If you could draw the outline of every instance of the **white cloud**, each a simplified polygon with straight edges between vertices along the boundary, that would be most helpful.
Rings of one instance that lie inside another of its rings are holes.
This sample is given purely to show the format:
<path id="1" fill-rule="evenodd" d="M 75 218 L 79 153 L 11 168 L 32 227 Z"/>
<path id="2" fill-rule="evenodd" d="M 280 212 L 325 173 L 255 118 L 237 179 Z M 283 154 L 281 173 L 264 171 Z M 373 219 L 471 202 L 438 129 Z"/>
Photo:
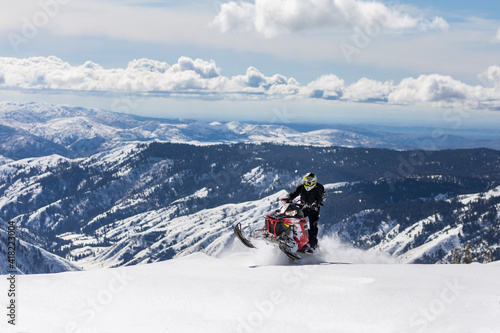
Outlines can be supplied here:
<path id="1" fill-rule="evenodd" d="M 366 78 L 362 78 L 355 83 L 347 87 L 344 97 L 349 100 L 363 102 L 386 102 L 388 98 L 389 93 L 394 89 L 393 83 L 388 81 L 382 82 L 377 81 Z"/>
<path id="2" fill-rule="evenodd" d="M 165 73 L 170 67 L 167 63 L 149 59 L 135 59 L 132 61 L 128 63 L 127 69 L 140 72 L 144 71 L 146 72 L 161 73 Z"/>
<path id="3" fill-rule="evenodd" d="M 12 89 L 40 89 L 111 92 L 150 93 L 167 93 L 171 92 L 184 93 L 194 92 L 215 94 L 224 93 L 257 93 L 270 95 L 277 94 L 294 94 L 300 84 L 294 79 L 278 74 L 268 77 L 263 74 L 253 67 L 249 67 L 245 75 L 239 75 L 229 78 L 221 75 L 220 70 L 213 60 L 192 59 L 187 57 L 180 57 L 176 63 L 172 65 L 163 62 L 147 59 L 132 60 L 126 68 L 104 69 L 99 65 L 90 61 L 78 66 L 73 66 L 54 56 L 49 57 L 35 57 L 26 59 L 10 58 L 0 58 L 0 87 Z"/>
<path id="4" fill-rule="evenodd" d="M 494 88 L 500 88 L 500 66 L 490 66 L 485 72 L 481 73 L 479 77 L 481 82 L 485 87 Z"/>
<path id="5" fill-rule="evenodd" d="M 401 81 L 389 95 L 389 102 L 399 104 L 405 104 L 419 102 L 448 102 L 460 100 L 465 100 L 470 97 L 473 87 L 456 80 L 449 76 L 445 76 L 437 74 L 433 74 L 431 75 L 422 75 L 417 78 L 407 78 Z"/>
<path id="6" fill-rule="evenodd" d="M 282 75 L 278 74 L 268 77 L 263 74 L 257 69 L 253 67 L 249 67 L 247 70 L 245 75 L 238 75 L 234 76 L 230 79 L 227 87 L 233 91 L 243 91 L 249 93 L 265 93 L 270 96 L 275 95 L 292 95 L 296 93 L 299 87 L 299 83 L 293 78 L 288 78 Z"/>
<path id="7" fill-rule="evenodd" d="M 382 82 L 366 78 L 362 78 L 353 84 L 347 85 L 343 79 L 333 74 L 323 75 L 303 86 L 293 78 L 278 74 L 267 76 L 254 67 L 249 67 L 244 74 L 228 77 L 221 74 L 221 70 L 213 60 L 192 59 L 187 57 L 180 57 L 176 63 L 171 65 L 164 62 L 148 59 L 133 60 L 124 68 L 105 69 L 98 64 L 88 61 L 81 65 L 73 66 L 55 56 L 23 59 L 13 58 L 0 58 L 0 89 L 24 91 L 28 93 L 47 90 L 58 92 L 70 91 L 91 94 L 97 92 L 152 94 L 163 96 L 182 95 L 195 99 L 204 99 L 203 95 L 210 95 L 220 99 L 258 99 L 263 100 L 289 98 L 306 100 L 310 99 L 337 100 L 342 102 L 375 103 L 391 105 L 425 105 L 443 107 L 460 107 L 490 109 L 500 109 L 500 66 L 491 66 L 479 76 L 482 85 L 472 86 L 448 76 L 438 74 L 422 75 L 416 78 L 409 77 L 396 84 L 390 81 Z"/>
<path id="8" fill-rule="evenodd" d="M 255 16 L 255 11 L 254 5 L 244 2 L 240 3 L 232 2 L 221 5 L 221 13 L 217 15 L 212 24 L 218 27 L 221 31 L 226 32 L 234 30 L 246 31 L 247 32 L 253 30 L 253 23 Z"/>
<path id="9" fill-rule="evenodd" d="M 422 75 L 417 78 L 405 78 L 396 86 L 392 90 L 388 97 L 388 104 L 402 104 L 411 105 L 420 104 L 445 107 L 458 107 L 496 110 L 500 108 L 500 67 L 496 66 L 491 66 L 488 70 L 479 76 L 483 85 L 472 86 L 456 80 L 449 76 L 445 76 L 437 74 L 427 75 Z"/>
<path id="10" fill-rule="evenodd" d="M 343 95 L 344 91 L 344 81 L 335 75 L 330 74 L 328 75 L 323 75 L 314 81 L 310 82 L 302 91 L 303 95 L 314 98 L 321 98 L 325 99 L 334 100 L 340 99 Z"/>
<path id="11" fill-rule="evenodd" d="M 441 17 L 440 17 L 435 16 L 432 20 L 422 19 L 421 18 L 421 23 L 418 25 L 419 29 L 423 30 L 442 31 L 446 31 L 449 29 L 449 25 L 446 20 L 445 20 Z"/>
<path id="12" fill-rule="evenodd" d="M 255 0 L 255 3 L 230 1 L 221 5 L 220 11 L 213 21 L 212 24 L 224 32 L 233 31 L 255 31 L 267 37 L 273 37 L 279 34 L 312 29 L 327 28 L 365 27 L 398 31 L 407 30 L 448 30 L 448 24 L 443 18 L 439 17 L 428 19 L 421 17 L 414 17 L 396 8 L 390 8 L 380 2 L 374 1 L 348 0 Z"/>
<path id="13" fill-rule="evenodd" d="M 482 85 L 481 87 L 476 89 L 476 94 L 481 104 L 485 108 L 500 109 L 500 66 L 490 66 L 487 70 L 479 75 L 479 79 Z"/>

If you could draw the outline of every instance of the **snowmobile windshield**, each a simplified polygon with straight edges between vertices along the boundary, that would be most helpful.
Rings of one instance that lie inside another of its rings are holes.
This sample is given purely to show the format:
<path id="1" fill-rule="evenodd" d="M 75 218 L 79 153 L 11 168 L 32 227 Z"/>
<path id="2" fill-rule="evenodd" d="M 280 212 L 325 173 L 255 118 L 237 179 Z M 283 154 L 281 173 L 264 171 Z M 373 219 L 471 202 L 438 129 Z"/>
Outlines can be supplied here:
<path id="1" fill-rule="evenodd" d="M 278 210 L 279 215 L 283 216 L 284 217 L 304 217 L 302 210 L 299 207 L 292 203 L 288 203 L 284 205 L 283 205 L 279 211 Z"/>

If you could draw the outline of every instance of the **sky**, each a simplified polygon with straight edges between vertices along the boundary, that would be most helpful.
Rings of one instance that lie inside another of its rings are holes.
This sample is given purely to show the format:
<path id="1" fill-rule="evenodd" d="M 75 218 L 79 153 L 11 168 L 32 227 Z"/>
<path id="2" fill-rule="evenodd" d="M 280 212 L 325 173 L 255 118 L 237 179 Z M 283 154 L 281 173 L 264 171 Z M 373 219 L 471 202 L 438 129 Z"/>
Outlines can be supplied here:
<path id="1" fill-rule="evenodd" d="M 167 0 L 134 1 L 130 0 L 60 0 L 14 1 L 0 0 L 0 99 L 6 101 L 55 103 L 98 108 L 146 116 L 211 120 L 236 120 L 265 122 L 356 123 L 411 125 L 428 125 L 444 127 L 497 127 L 500 122 L 500 3 L 482 0 L 473 1 L 289 0 L 208 1 L 194 0 L 179 1 Z"/>

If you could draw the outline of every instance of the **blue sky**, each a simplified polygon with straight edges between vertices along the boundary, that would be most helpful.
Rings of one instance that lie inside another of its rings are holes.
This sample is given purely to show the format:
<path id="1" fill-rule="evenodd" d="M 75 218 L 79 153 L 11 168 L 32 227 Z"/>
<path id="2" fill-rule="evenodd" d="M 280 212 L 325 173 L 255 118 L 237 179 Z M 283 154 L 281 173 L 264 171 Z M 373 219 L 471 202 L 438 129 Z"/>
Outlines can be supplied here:
<path id="1" fill-rule="evenodd" d="M 248 120 L 268 122 L 324 122 L 434 125 L 456 127 L 455 117 L 461 117 L 461 127 L 496 126 L 500 122 L 500 3 L 489 1 L 408 1 L 302 0 L 196 1 L 41 0 L 23 2 L 3 1 L 0 16 L 0 96 L 1 100 L 36 101 L 94 107 L 151 116 L 194 118 L 220 120 Z"/>

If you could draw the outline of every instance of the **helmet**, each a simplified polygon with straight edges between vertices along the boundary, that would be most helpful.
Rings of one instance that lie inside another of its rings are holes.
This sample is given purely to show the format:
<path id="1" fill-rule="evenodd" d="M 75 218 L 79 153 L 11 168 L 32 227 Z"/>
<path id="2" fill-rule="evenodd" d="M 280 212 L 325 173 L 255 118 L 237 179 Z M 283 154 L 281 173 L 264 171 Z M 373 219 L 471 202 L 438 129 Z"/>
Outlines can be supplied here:
<path id="1" fill-rule="evenodd" d="M 304 181 L 304 186 L 307 192 L 311 190 L 316 186 L 317 182 L 317 178 L 315 174 L 313 173 L 309 173 L 305 175 L 303 179 Z"/>

